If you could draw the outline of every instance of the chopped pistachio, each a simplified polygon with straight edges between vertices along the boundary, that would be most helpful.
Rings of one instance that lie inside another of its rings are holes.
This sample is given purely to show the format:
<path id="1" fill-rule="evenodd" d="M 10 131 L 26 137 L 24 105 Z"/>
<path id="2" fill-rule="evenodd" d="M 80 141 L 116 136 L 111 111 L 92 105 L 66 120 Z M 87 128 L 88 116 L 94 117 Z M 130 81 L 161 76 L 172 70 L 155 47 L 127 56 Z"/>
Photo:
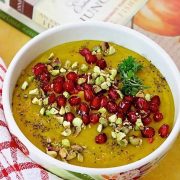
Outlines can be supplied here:
<path id="1" fill-rule="evenodd" d="M 38 105 L 41 106 L 42 104 L 42 99 L 37 99 L 39 98 L 35 97 L 32 99 L 32 104 Z"/>
<path id="2" fill-rule="evenodd" d="M 102 114 L 108 113 L 107 112 L 106 108 L 103 107 L 99 109 L 98 112 Z"/>
<path id="3" fill-rule="evenodd" d="M 82 152 L 85 148 L 82 147 L 82 146 L 75 144 L 71 146 L 71 149 L 78 152 Z"/>
<path id="4" fill-rule="evenodd" d="M 61 134 L 61 135 L 66 136 L 70 136 L 71 134 L 71 129 L 65 129 Z"/>
<path id="5" fill-rule="evenodd" d="M 67 139 L 62 139 L 62 145 L 65 147 L 70 147 L 70 141 Z"/>
<path id="6" fill-rule="evenodd" d="M 93 68 L 94 73 L 100 74 L 101 70 L 98 66 L 94 66 L 94 70 Z"/>
<path id="7" fill-rule="evenodd" d="M 78 153 L 77 158 L 79 162 L 83 162 L 83 155 L 80 153 Z"/>
<path id="8" fill-rule="evenodd" d="M 102 51 L 100 46 L 95 46 L 92 51 L 92 55 L 101 54 L 101 50 Z"/>
<path id="9" fill-rule="evenodd" d="M 38 95 L 39 93 L 39 89 L 37 88 L 34 89 L 29 91 L 29 94 L 32 95 Z"/>
<path id="10" fill-rule="evenodd" d="M 98 77 L 99 74 L 97 73 L 92 73 L 92 77 L 94 80 L 97 76 Z"/>
<path id="11" fill-rule="evenodd" d="M 143 91 L 141 89 L 136 95 L 136 97 L 140 97 L 144 98 L 145 96 Z"/>
<path id="12" fill-rule="evenodd" d="M 115 54 L 116 51 L 114 47 L 112 46 L 110 46 L 108 50 L 108 55 L 112 55 Z"/>
<path id="13" fill-rule="evenodd" d="M 79 78 L 77 82 L 79 85 L 80 85 L 86 82 L 86 79 L 84 78 Z"/>
<path id="14" fill-rule="evenodd" d="M 57 102 L 55 102 L 51 104 L 51 107 L 56 108 L 57 108 Z"/>
<path id="15" fill-rule="evenodd" d="M 76 152 L 72 151 L 70 151 L 67 156 L 66 159 L 67 160 L 69 161 L 70 160 L 74 159 L 76 156 Z"/>
<path id="16" fill-rule="evenodd" d="M 54 108 L 51 108 L 49 111 L 51 115 L 53 115 L 58 114 L 58 110 Z"/>
<path id="17" fill-rule="evenodd" d="M 28 85 L 29 85 L 27 81 L 24 81 L 21 87 L 22 91 L 23 90 L 27 89 Z"/>
<path id="18" fill-rule="evenodd" d="M 54 158 L 57 157 L 57 152 L 55 151 L 48 151 L 47 149 L 46 153 L 50 156 Z"/>
<path id="19" fill-rule="evenodd" d="M 95 84 L 97 85 L 101 85 L 102 83 L 100 79 L 100 77 L 97 77 L 95 80 Z"/>
<path id="20" fill-rule="evenodd" d="M 48 137 L 46 140 L 47 143 L 51 143 L 51 141 L 52 143 L 51 138 Z"/>
<path id="21" fill-rule="evenodd" d="M 64 115 L 66 112 L 64 107 L 62 106 L 60 109 L 59 113 L 60 115 Z"/>
<path id="22" fill-rule="evenodd" d="M 138 118 L 135 124 L 135 130 L 139 130 L 144 127 L 144 126 L 141 119 L 139 118 Z"/>
<path id="23" fill-rule="evenodd" d="M 67 148 L 61 148 L 59 152 L 60 157 L 63 159 L 67 157 L 68 153 L 69 152 L 65 149 Z"/>
<path id="24" fill-rule="evenodd" d="M 58 70 L 53 70 L 49 72 L 51 73 L 51 75 L 55 76 L 59 75 L 60 71 Z M 62 69 L 62 68 L 61 67 L 61 69 Z"/>
<path id="25" fill-rule="evenodd" d="M 75 129 L 74 135 L 75 137 L 79 135 L 82 129 L 81 128 L 81 127 L 76 126 Z"/>
<path id="26" fill-rule="evenodd" d="M 99 87 L 101 86 L 95 85 L 93 87 L 95 93 L 97 93 L 101 91 L 102 89 Z"/>
<path id="27" fill-rule="evenodd" d="M 43 99 L 43 105 L 48 105 L 48 98 L 44 98 L 46 99 Z"/>
<path id="28" fill-rule="evenodd" d="M 81 127 L 81 126 L 83 122 L 81 118 L 75 117 L 77 118 L 74 118 L 72 122 L 75 127 Z"/>
<path id="29" fill-rule="evenodd" d="M 69 98 L 70 96 L 70 94 L 66 91 L 63 92 L 64 97 Z"/>
<path id="30" fill-rule="evenodd" d="M 51 53 L 48 58 L 50 60 L 54 58 L 54 53 Z"/>
<path id="31" fill-rule="evenodd" d="M 65 107 L 65 112 L 67 113 L 71 111 L 71 108 L 69 104 L 68 103 Z"/>
<path id="32" fill-rule="evenodd" d="M 102 124 L 99 124 L 97 128 L 97 130 L 99 133 L 102 132 L 103 126 Z"/>
<path id="33" fill-rule="evenodd" d="M 64 121 L 64 117 L 60 116 L 55 116 L 55 117 L 59 123 L 60 124 L 62 125 Z"/>
<path id="34" fill-rule="evenodd" d="M 43 106 L 40 110 L 40 114 L 43 115 L 44 115 L 45 111 L 45 108 Z"/>
<path id="35" fill-rule="evenodd" d="M 32 82 L 33 81 L 35 77 L 33 76 L 29 76 L 28 79 L 29 82 Z"/>
<path id="36" fill-rule="evenodd" d="M 71 67 L 72 69 L 76 69 L 78 66 L 78 62 L 74 62 Z"/>
<path id="37" fill-rule="evenodd" d="M 52 71 L 53 69 L 54 68 L 50 65 L 47 65 L 48 72 Z"/>
<path id="38" fill-rule="evenodd" d="M 64 121 L 63 123 L 63 127 L 66 128 L 70 128 L 71 123 L 67 121 Z"/>
<path id="39" fill-rule="evenodd" d="M 110 69 L 109 71 L 112 76 L 115 77 L 117 74 L 117 69 Z"/>
<path id="40" fill-rule="evenodd" d="M 149 101 L 151 100 L 151 95 L 150 94 L 146 94 L 145 97 L 146 100 Z"/>
<path id="41" fill-rule="evenodd" d="M 88 70 L 88 66 L 86 64 L 82 64 L 80 68 L 81 71 L 86 72 Z"/>
<path id="42" fill-rule="evenodd" d="M 102 127 L 104 127 L 108 126 L 108 122 L 106 118 L 102 117 L 100 117 L 99 122 L 100 123 L 104 126 Z"/>
<path id="43" fill-rule="evenodd" d="M 126 147 L 128 145 L 128 141 L 126 139 L 122 139 L 122 140 L 116 142 L 122 147 Z"/>
<path id="44" fill-rule="evenodd" d="M 62 68 L 60 70 L 61 73 L 65 73 L 66 71 L 66 69 Z"/>
<path id="45" fill-rule="evenodd" d="M 115 140 L 117 137 L 116 132 L 112 131 L 111 134 L 111 135 Z"/>
<path id="46" fill-rule="evenodd" d="M 101 85 L 101 87 L 102 89 L 107 90 L 109 89 L 108 83 L 107 82 L 103 82 Z"/>
<path id="47" fill-rule="evenodd" d="M 134 136 L 130 136 L 132 137 L 129 137 L 129 141 L 132 145 L 136 146 L 140 146 L 142 143 L 142 139 Z"/>
<path id="48" fill-rule="evenodd" d="M 64 68 L 69 69 L 71 65 L 71 61 L 67 60 L 66 61 L 64 67 Z"/>
<path id="49" fill-rule="evenodd" d="M 115 123 L 117 119 L 117 118 L 116 114 L 111 115 L 109 118 L 108 118 L 111 123 Z"/>
<path id="50" fill-rule="evenodd" d="M 124 134 L 128 134 L 130 131 L 130 129 L 128 127 L 124 126 L 121 128 L 121 132 L 126 133 Z"/>
<path id="51" fill-rule="evenodd" d="M 121 125 L 122 123 L 122 119 L 120 118 L 116 118 L 118 119 L 114 122 L 118 125 Z"/>
<path id="52" fill-rule="evenodd" d="M 122 132 L 118 132 L 117 134 L 116 132 L 117 140 L 118 141 L 122 140 L 125 136 L 126 138 L 126 134 Z"/>

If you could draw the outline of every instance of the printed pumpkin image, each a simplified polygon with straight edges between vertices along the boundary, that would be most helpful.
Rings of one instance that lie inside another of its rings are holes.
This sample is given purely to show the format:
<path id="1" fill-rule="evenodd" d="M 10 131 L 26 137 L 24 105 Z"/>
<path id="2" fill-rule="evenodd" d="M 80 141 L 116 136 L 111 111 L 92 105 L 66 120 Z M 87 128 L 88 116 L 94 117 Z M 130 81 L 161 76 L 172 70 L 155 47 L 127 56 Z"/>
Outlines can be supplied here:
<path id="1" fill-rule="evenodd" d="M 113 43 L 88 40 L 84 41 L 71 42 L 57 46 L 45 52 L 38 57 L 23 71 L 18 80 L 14 90 L 12 108 L 14 117 L 20 129 L 31 142 L 41 150 L 54 158 L 64 162 L 81 166 L 98 168 L 107 167 L 114 167 L 130 163 L 139 160 L 151 153 L 162 144 L 171 131 L 174 117 L 174 103 L 171 91 L 165 79 L 154 65 L 144 57 L 128 49 Z"/>
<path id="2" fill-rule="evenodd" d="M 157 34 L 169 36 L 176 36 L 180 35 L 180 1 L 178 0 L 150 0 L 144 8 L 139 12 L 137 14 L 134 19 L 134 23 L 139 26 L 146 30 Z"/>

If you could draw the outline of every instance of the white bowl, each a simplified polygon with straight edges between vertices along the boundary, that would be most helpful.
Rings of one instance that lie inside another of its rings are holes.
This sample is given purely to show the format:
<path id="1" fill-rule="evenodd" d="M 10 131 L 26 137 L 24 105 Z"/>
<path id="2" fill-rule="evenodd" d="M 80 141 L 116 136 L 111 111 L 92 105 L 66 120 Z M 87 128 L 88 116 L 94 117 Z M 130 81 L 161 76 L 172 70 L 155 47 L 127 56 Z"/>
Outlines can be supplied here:
<path id="1" fill-rule="evenodd" d="M 87 22 L 85 23 L 79 23 L 66 25 L 53 28 L 42 33 L 31 40 L 16 54 L 9 67 L 5 79 L 3 89 L 3 103 L 5 115 L 10 131 L 13 135 L 16 141 L 25 154 L 29 156 L 33 160 L 45 168 L 62 177 L 68 179 L 104 179 L 106 174 L 110 178 L 114 175 L 117 179 L 120 178 L 131 179 L 142 175 L 162 158 L 175 140 L 179 132 L 180 124 L 180 79 L 179 72 L 173 61 L 165 51 L 154 42 L 145 36 L 137 32 L 126 27 L 109 23 L 95 22 Z M 175 105 L 175 116 L 173 129 L 164 143 L 153 152 L 141 160 L 122 166 L 110 168 L 91 168 L 81 167 L 65 163 L 52 158 L 41 151 L 36 147 L 26 138 L 18 127 L 13 117 L 11 107 L 13 90 L 20 74 L 24 68 L 26 68 L 28 64 L 40 54 L 53 47 L 60 44 L 79 40 L 98 40 L 112 42 L 121 45 L 142 55 L 149 59 L 159 69 L 166 79 L 172 91 Z"/>

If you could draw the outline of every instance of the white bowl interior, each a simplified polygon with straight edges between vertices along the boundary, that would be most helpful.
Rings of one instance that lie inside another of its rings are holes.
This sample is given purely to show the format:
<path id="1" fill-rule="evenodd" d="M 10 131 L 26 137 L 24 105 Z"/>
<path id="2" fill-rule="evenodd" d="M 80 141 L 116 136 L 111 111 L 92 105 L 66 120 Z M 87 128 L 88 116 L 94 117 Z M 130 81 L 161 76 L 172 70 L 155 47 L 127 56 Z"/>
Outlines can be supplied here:
<path id="1" fill-rule="evenodd" d="M 166 79 L 170 87 L 173 94 L 175 106 L 175 119 L 176 123 L 180 121 L 179 117 L 180 103 L 180 82 L 179 73 L 177 69 L 169 56 L 156 44 L 148 38 L 137 32 L 132 30 L 125 27 L 115 25 L 106 23 L 94 23 L 83 23 L 67 25 L 62 27 L 55 28 L 43 33 L 39 36 L 36 37 L 26 44 L 17 54 L 14 58 L 8 70 L 4 85 L 3 94 L 3 101 L 5 109 L 5 114 L 11 131 L 21 137 L 18 138 L 25 144 L 29 146 L 31 143 L 24 137 L 21 138 L 22 134 L 18 128 L 13 118 L 11 111 L 11 102 L 13 90 L 17 80 L 19 76 L 22 71 L 32 60 L 45 51 L 57 45 L 62 44 L 67 42 L 83 40 L 94 40 L 109 41 L 121 45 L 138 53 L 144 56 L 148 59 L 159 69 Z M 71 165 L 66 165 L 63 163 L 53 159 L 44 154 L 45 153 L 39 152 L 32 144 L 33 150 L 41 154 L 41 160 L 45 158 L 52 164 L 58 167 L 60 166 L 66 169 L 70 170 L 74 170 L 78 172 L 82 172 L 86 173 L 97 174 L 105 172 L 108 173 L 118 172 L 131 169 L 141 165 L 146 161 L 147 162 L 151 160 L 161 154 L 164 153 L 169 146 L 174 140 L 178 133 L 178 129 L 177 124 L 171 134 L 163 144 L 155 151 L 145 158 L 141 160 L 131 164 L 115 168 L 102 169 L 84 168 L 79 167 Z M 71 168 L 76 167 L 76 170 Z M 38 158 L 35 155 L 34 158 Z M 46 165 L 42 164 L 46 167 Z"/>

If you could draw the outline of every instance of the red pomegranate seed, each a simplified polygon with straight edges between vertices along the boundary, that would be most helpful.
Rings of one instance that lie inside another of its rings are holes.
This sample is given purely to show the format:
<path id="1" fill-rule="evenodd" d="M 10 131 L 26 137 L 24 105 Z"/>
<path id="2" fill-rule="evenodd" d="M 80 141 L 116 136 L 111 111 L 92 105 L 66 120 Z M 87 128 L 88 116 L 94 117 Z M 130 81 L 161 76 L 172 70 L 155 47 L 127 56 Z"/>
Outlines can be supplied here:
<path id="1" fill-rule="evenodd" d="M 142 121 L 144 125 L 144 126 L 149 125 L 152 121 L 153 120 L 149 117 L 145 117 L 147 118 L 143 118 Z"/>
<path id="2" fill-rule="evenodd" d="M 53 93 L 49 95 L 48 99 L 48 103 L 51 104 L 55 102 L 56 100 L 56 95 Z"/>
<path id="3" fill-rule="evenodd" d="M 45 93 L 53 91 L 52 90 L 52 85 L 53 84 L 49 83 L 46 82 L 42 84 L 41 87 L 42 89 Z"/>
<path id="4" fill-rule="evenodd" d="M 87 125 L 90 123 L 90 119 L 89 115 L 85 114 L 83 114 L 82 117 L 83 122 L 86 126 Z"/>
<path id="5" fill-rule="evenodd" d="M 90 106 L 92 109 L 97 110 L 100 108 L 101 102 L 101 98 L 98 96 L 97 96 L 91 101 Z"/>
<path id="6" fill-rule="evenodd" d="M 107 108 L 108 100 L 109 99 L 105 96 L 101 96 L 101 101 L 100 106 L 106 108 Z"/>
<path id="7" fill-rule="evenodd" d="M 107 139 L 107 135 L 104 133 L 102 133 L 98 135 L 95 137 L 95 142 L 98 144 L 102 144 L 106 143 Z"/>
<path id="8" fill-rule="evenodd" d="M 137 116 L 135 111 L 132 111 L 128 112 L 127 116 L 129 121 L 133 124 L 135 124 L 137 120 L 138 117 Z"/>
<path id="9" fill-rule="evenodd" d="M 94 55 L 90 54 L 86 54 L 85 57 L 85 59 L 88 64 L 92 64 L 96 63 L 97 59 L 98 58 Z"/>
<path id="10" fill-rule="evenodd" d="M 90 114 L 90 122 L 94 124 L 95 124 L 99 122 L 99 118 L 100 118 L 99 114 L 95 113 L 91 113 L 93 114 Z"/>
<path id="11" fill-rule="evenodd" d="M 125 96 L 124 96 L 123 100 L 130 102 L 133 102 L 134 97 L 129 95 Z"/>
<path id="12" fill-rule="evenodd" d="M 74 91 L 75 87 L 75 86 L 73 82 L 74 81 L 68 81 L 70 80 L 66 81 L 65 81 L 63 85 L 65 91 L 70 92 L 68 93 L 72 93 Z"/>
<path id="13" fill-rule="evenodd" d="M 159 111 L 159 107 L 156 103 L 150 102 L 149 104 L 149 108 L 151 112 L 155 113 L 155 112 Z"/>
<path id="14" fill-rule="evenodd" d="M 50 74 L 48 73 L 44 73 L 39 76 L 39 80 L 43 82 L 49 82 L 50 80 Z"/>
<path id="15" fill-rule="evenodd" d="M 163 114 L 159 112 L 156 112 L 153 117 L 154 121 L 158 122 L 162 120 L 163 118 Z"/>
<path id="16" fill-rule="evenodd" d="M 92 85 L 86 83 L 85 82 L 83 86 L 84 90 L 93 90 Z"/>
<path id="17" fill-rule="evenodd" d="M 118 111 L 118 107 L 116 103 L 112 101 L 109 101 L 107 105 L 107 110 L 111 113 L 116 113 Z"/>
<path id="18" fill-rule="evenodd" d="M 65 82 L 65 78 L 62 76 L 57 76 L 57 77 L 53 79 L 53 83 L 64 83 Z"/>
<path id="19" fill-rule="evenodd" d="M 73 113 L 71 112 L 69 112 L 65 114 L 65 120 L 69 122 L 72 122 L 75 117 Z"/>
<path id="20" fill-rule="evenodd" d="M 169 133 L 169 125 L 165 124 L 164 124 L 159 128 L 158 132 L 161 137 L 164 138 L 168 137 Z"/>
<path id="21" fill-rule="evenodd" d="M 122 119 L 123 121 L 125 116 L 123 112 L 118 112 L 117 117 Z"/>
<path id="22" fill-rule="evenodd" d="M 153 103 L 155 103 L 158 107 L 160 104 L 160 97 L 157 95 L 156 95 L 152 97 L 150 102 Z"/>
<path id="23" fill-rule="evenodd" d="M 66 77 L 67 79 L 72 81 L 75 82 L 77 81 L 78 77 L 77 73 L 73 72 L 68 72 L 70 73 L 67 73 Z"/>
<path id="24" fill-rule="evenodd" d="M 148 143 L 152 144 L 151 143 L 155 140 L 152 138 L 147 138 Z"/>
<path id="25" fill-rule="evenodd" d="M 63 95 L 59 95 L 61 96 L 58 96 L 56 100 L 57 104 L 59 107 L 67 105 L 66 104 L 66 99 Z"/>
<path id="26" fill-rule="evenodd" d="M 80 50 L 79 49 L 79 53 L 83 56 L 85 56 L 87 54 L 91 54 L 91 52 L 88 48 L 84 48 Z"/>
<path id="27" fill-rule="evenodd" d="M 108 92 L 108 95 L 111 100 L 117 100 L 120 96 L 114 88 L 110 88 Z"/>
<path id="28" fill-rule="evenodd" d="M 155 131 L 154 128 L 145 126 L 143 130 L 141 130 L 141 133 L 144 138 L 151 138 L 155 135 Z"/>
<path id="29" fill-rule="evenodd" d="M 149 109 L 149 105 L 147 101 L 143 98 L 139 97 L 139 99 L 138 97 L 135 103 L 135 107 L 140 110 L 148 110 Z"/>
<path id="30" fill-rule="evenodd" d="M 119 104 L 119 108 L 123 110 L 124 114 L 125 113 L 129 110 L 131 106 L 131 102 L 124 100 L 122 100 Z"/>
<path id="31" fill-rule="evenodd" d="M 44 73 L 48 73 L 48 71 L 46 65 L 42 63 L 40 63 L 36 64 L 33 68 L 33 72 L 35 76 L 38 76 Z"/>
<path id="32" fill-rule="evenodd" d="M 77 96 L 73 96 L 68 99 L 70 100 L 68 100 L 71 106 L 75 106 L 80 104 L 81 102 L 81 98 Z"/>
<path id="33" fill-rule="evenodd" d="M 94 99 L 94 94 L 92 90 L 84 90 L 84 97 L 86 101 L 92 101 L 93 97 Z"/>
<path id="34" fill-rule="evenodd" d="M 63 92 L 63 84 L 58 82 L 57 82 L 53 84 L 53 88 L 54 92 L 58 93 L 58 94 Z"/>
<path id="35" fill-rule="evenodd" d="M 89 107 L 86 103 L 82 102 L 79 106 L 78 111 L 78 113 L 82 115 L 90 113 L 89 112 Z"/>
<path id="36" fill-rule="evenodd" d="M 84 90 L 83 86 L 79 85 L 76 85 L 76 89 L 79 91 L 83 91 Z"/>
<path id="37" fill-rule="evenodd" d="M 143 110 L 140 110 L 138 111 L 141 116 L 141 118 L 145 118 L 149 117 L 151 112 L 149 111 L 151 110 L 145 110 L 147 111 Z"/>
<path id="38" fill-rule="evenodd" d="M 107 64 L 105 60 L 103 59 L 99 60 L 96 62 L 96 65 L 100 67 L 100 69 L 104 70 L 107 66 Z"/>

